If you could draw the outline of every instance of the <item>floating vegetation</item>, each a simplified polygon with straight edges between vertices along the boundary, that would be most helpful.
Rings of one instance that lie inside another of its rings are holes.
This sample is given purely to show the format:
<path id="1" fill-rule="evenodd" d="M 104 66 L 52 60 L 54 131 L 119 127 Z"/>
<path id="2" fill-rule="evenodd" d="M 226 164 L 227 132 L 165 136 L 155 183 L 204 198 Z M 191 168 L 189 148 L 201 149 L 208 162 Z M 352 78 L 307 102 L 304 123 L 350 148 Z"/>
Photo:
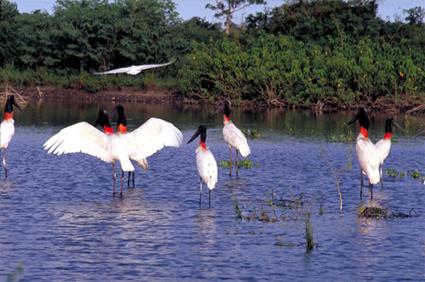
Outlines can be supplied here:
<path id="1" fill-rule="evenodd" d="M 365 218 L 382 219 L 387 219 L 389 216 L 389 212 L 388 210 L 378 206 L 370 206 L 362 205 L 362 206 L 358 208 L 357 212 L 359 217 Z"/>
<path id="2" fill-rule="evenodd" d="M 306 243 L 306 250 L 309 251 L 313 250 L 315 246 L 313 234 L 313 231 L 311 221 L 311 217 L 310 213 L 307 213 L 305 219 Z"/>
<path id="3" fill-rule="evenodd" d="M 258 165 L 258 164 L 248 159 L 244 159 L 239 161 L 238 162 L 238 168 L 248 169 L 259 166 Z M 221 160 L 218 165 L 221 167 L 228 168 L 230 168 L 231 165 L 235 165 L 234 164 L 227 160 Z"/>
<path id="4" fill-rule="evenodd" d="M 414 170 L 410 170 L 406 172 L 397 171 L 396 169 L 392 168 L 388 168 L 384 170 L 388 176 L 396 178 L 403 178 L 407 175 L 412 178 L 415 179 L 421 180 L 425 180 L 425 174 L 416 169 Z"/>
<path id="5" fill-rule="evenodd" d="M 349 143 L 353 142 L 353 135 L 350 130 L 350 132 L 347 134 L 332 134 L 326 137 L 328 142 L 339 143 Z"/>
<path id="6" fill-rule="evenodd" d="M 414 170 L 412 171 L 408 171 L 409 176 L 410 176 L 415 179 L 417 179 L 421 178 L 422 175 L 421 174 L 418 170 Z"/>
<path id="7" fill-rule="evenodd" d="M 414 209 L 410 209 L 409 213 L 405 213 L 400 211 L 391 211 L 387 208 L 382 207 L 375 204 L 373 205 L 363 205 L 359 207 L 357 211 L 358 217 L 362 218 L 373 219 L 385 219 L 406 218 L 418 216 L 419 216 L 415 211 Z"/>
<path id="8" fill-rule="evenodd" d="M 243 129 L 242 131 L 246 137 L 253 139 L 256 139 L 262 137 L 261 133 L 257 130 L 255 129 Z"/>
<path id="9" fill-rule="evenodd" d="M 391 177 L 397 178 L 398 176 L 398 178 L 402 178 L 406 175 L 405 174 L 404 172 L 400 172 L 395 169 L 391 168 L 386 168 L 388 169 L 385 169 L 386 174 Z"/>
<path id="10" fill-rule="evenodd" d="M 20 280 L 19 277 L 24 271 L 24 267 L 23 263 L 19 263 L 13 271 L 8 274 L 7 273 L 7 277 L 6 281 L 9 282 L 15 282 Z"/>

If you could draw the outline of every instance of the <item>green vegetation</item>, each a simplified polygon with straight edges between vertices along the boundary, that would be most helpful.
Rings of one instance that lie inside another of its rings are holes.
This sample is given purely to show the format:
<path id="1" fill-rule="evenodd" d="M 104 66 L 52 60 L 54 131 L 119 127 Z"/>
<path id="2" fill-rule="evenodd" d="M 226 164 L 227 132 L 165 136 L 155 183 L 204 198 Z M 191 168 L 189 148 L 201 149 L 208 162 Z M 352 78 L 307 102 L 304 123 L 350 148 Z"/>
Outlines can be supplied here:
<path id="1" fill-rule="evenodd" d="M 238 168 L 249 169 L 254 167 L 259 165 L 255 163 L 251 160 L 248 159 L 238 160 Z M 221 167 L 228 168 L 232 165 L 230 161 L 226 160 L 223 160 L 218 163 L 218 165 Z"/>
<path id="2" fill-rule="evenodd" d="M 236 101 L 245 100 L 262 101 L 270 105 L 283 106 L 344 105 L 355 104 L 361 101 L 373 102 L 383 96 L 398 99 L 420 96 L 425 99 L 425 38 L 424 9 L 417 7 L 404 11 L 405 19 L 388 22 L 377 17 L 378 1 L 340 0 L 292 0 L 270 11 L 248 16 L 245 23 L 229 27 L 233 12 L 247 4 L 262 4 L 261 0 L 238 0 L 212 1 L 208 6 L 218 16 L 225 16 L 227 36 L 218 24 L 212 24 L 196 17 L 185 22 L 180 19 L 173 0 L 57 0 L 53 15 L 38 11 L 31 13 L 19 13 L 15 3 L 1 0 L 0 27 L 0 81 L 26 86 L 31 85 L 54 85 L 62 87 L 77 87 L 94 92 L 113 86 L 131 86 L 140 88 L 152 86 L 167 87 L 180 90 L 186 97 L 199 99 L 216 100 L 226 97 Z M 165 62 L 176 57 L 178 62 L 166 68 L 148 71 L 137 77 L 121 75 L 104 78 L 93 78 L 90 73 L 133 64 L 156 63 Z"/>
<path id="3" fill-rule="evenodd" d="M 401 178 L 402 178 L 406 175 L 405 174 L 404 172 L 400 172 L 395 169 L 391 168 L 387 168 L 386 170 L 385 168 L 385 171 L 388 176 L 396 178 L 396 177 Z"/>
<path id="4" fill-rule="evenodd" d="M 256 139 L 261 137 L 261 133 L 256 129 L 242 129 L 242 131 L 246 137 L 253 139 Z"/>

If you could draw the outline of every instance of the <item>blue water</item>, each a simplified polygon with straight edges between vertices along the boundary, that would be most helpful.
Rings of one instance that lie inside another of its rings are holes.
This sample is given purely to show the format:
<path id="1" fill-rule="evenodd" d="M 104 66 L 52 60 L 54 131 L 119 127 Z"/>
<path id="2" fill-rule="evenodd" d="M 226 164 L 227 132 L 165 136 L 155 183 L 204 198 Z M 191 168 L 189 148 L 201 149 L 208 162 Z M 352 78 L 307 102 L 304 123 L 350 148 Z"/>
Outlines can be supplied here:
<path id="1" fill-rule="evenodd" d="M 41 147 L 44 142 L 63 127 L 82 120 L 94 121 L 99 105 L 74 105 L 59 103 L 34 103 L 16 115 L 16 133 L 9 148 L 10 178 L 0 180 L 0 280 L 17 278 L 26 281 L 101 281 L 226 280 L 364 281 L 425 280 L 425 231 L 424 211 L 425 187 L 421 181 L 407 176 L 400 178 L 385 177 L 385 188 L 375 187 L 374 202 L 396 212 L 410 213 L 418 216 L 383 220 L 358 219 L 357 208 L 369 202 L 367 188 L 363 200 L 359 199 L 359 170 L 352 143 L 329 143 L 327 137 L 332 134 L 356 133 L 357 127 L 345 128 L 342 122 L 350 118 L 350 114 L 315 116 L 307 112 L 267 112 L 237 111 L 233 119 L 239 127 L 259 129 L 263 137 L 249 140 L 252 152 L 249 158 L 255 165 L 250 169 L 241 169 L 239 178 L 229 177 L 227 168 L 219 167 L 219 182 L 212 194 L 212 207 L 208 208 L 208 193 L 204 192 L 202 210 L 198 206 L 199 186 L 195 163 L 195 142 L 177 149 L 167 148 L 150 157 L 148 171 L 136 170 L 136 188 L 126 189 L 123 197 L 112 197 L 111 166 L 91 157 L 79 154 L 60 156 L 47 155 Z M 186 142 L 200 122 L 209 124 L 207 143 L 218 162 L 228 158 L 228 149 L 222 138 L 221 116 L 209 118 L 209 113 L 204 109 L 161 107 L 142 105 L 128 105 L 129 128 L 135 128 L 150 116 L 163 117 L 182 129 Z M 405 171 L 417 169 L 424 173 L 424 141 L 397 135 L 385 167 Z M 272 197 L 294 199 L 302 197 L 303 205 L 285 210 L 268 205 Z M 306 252 L 305 221 L 306 213 L 310 213 L 316 249 Z M 383 115 L 372 118 L 372 136 L 377 140 L 383 130 Z M 339 212 L 339 200 L 332 169 L 340 180 L 343 197 L 343 211 Z M 249 218 L 254 212 L 259 214 L 263 211 L 278 221 L 272 223 Z M 406 120 L 400 122 L 414 132 L 420 119 Z M 236 218 L 235 203 L 239 205 L 243 219 Z"/>

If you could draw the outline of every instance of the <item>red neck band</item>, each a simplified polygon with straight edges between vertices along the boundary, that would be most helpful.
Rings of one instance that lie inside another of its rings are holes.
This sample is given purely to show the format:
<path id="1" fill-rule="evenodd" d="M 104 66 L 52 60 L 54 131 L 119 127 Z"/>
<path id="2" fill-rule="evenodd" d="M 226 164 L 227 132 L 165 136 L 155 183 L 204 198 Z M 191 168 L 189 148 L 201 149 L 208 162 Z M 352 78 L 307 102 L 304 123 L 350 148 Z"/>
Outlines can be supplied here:
<path id="1" fill-rule="evenodd" d="M 13 112 L 5 112 L 3 116 L 4 121 L 5 120 L 9 120 L 13 119 Z"/>
<path id="2" fill-rule="evenodd" d="M 123 125 L 124 124 L 119 124 L 118 127 L 118 132 L 121 133 L 127 133 L 127 126 Z"/>
<path id="3" fill-rule="evenodd" d="M 230 117 L 229 117 L 226 115 L 224 115 L 224 122 L 229 122 L 230 121 Z"/>
<path id="4" fill-rule="evenodd" d="M 387 140 L 385 139 L 391 139 L 393 137 L 393 133 L 389 132 L 387 133 L 385 133 L 383 139 Z"/>
<path id="5" fill-rule="evenodd" d="M 360 127 L 360 132 L 363 136 L 364 138 L 368 138 L 368 130 L 363 127 Z"/>
<path id="6" fill-rule="evenodd" d="M 114 132 L 112 127 L 104 126 L 103 130 L 104 130 L 105 133 L 109 135 L 109 134 L 113 134 L 113 132 Z"/>
<path id="7" fill-rule="evenodd" d="M 204 150 L 208 149 L 207 148 L 206 143 L 201 141 L 200 140 L 200 144 L 199 142 L 201 148 Z"/>

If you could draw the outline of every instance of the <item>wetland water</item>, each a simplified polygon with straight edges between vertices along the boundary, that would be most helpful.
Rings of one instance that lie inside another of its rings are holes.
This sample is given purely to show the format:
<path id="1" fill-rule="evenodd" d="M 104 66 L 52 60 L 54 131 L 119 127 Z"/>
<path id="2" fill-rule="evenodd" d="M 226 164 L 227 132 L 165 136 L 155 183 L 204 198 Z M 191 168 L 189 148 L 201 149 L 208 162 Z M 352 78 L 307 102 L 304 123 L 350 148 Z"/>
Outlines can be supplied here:
<path id="1" fill-rule="evenodd" d="M 309 112 L 287 112 L 276 110 L 261 112 L 235 110 L 232 118 L 239 128 L 260 130 L 261 138 L 249 140 L 252 153 L 249 157 L 255 164 L 252 169 L 241 169 L 239 178 L 229 177 L 227 168 L 220 167 L 218 184 L 212 195 L 212 207 L 208 209 L 206 190 L 203 196 L 203 210 L 198 207 L 199 185 L 195 162 L 194 142 L 178 149 L 167 148 L 150 157 L 148 171 L 136 170 L 136 189 L 125 189 L 124 198 L 112 197 L 111 166 L 92 157 L 79 154 L 60 156 L 47 155 L 42 149 L 42 144 L 63 127 L 83 120 L 94 123 L 100 104 L 69 104 L 57 102 L 33 102 L 24 111 L 15 113 L 15 136 L 9 147 L 9 179 L 0 179 L 0 281 L 14 275 L 25 281 L 112 281 L 230 279 L 235 280 L 310 281 L 383 281 L 402 280 L 423 281 L 425 277 L 425 235 L 424 205 L 425 187 L 420 180 L 409 177 L 391 177 L 385 174 L 385 186 L 383 190 L 378 186 L 374 191 L 375 202 L 396 212 L 409 213 L 412 208 L 416 217 L 375 220 L 357 218 L 357 208 L 368 200 L 369 193 L 365 187 L 363 203 L 359 198 L 359 170 L 354 151 L 354 142 L 341 142 L 348 134 L 357 135 L 358 126 L 346 127 L 343 123 L 351 118 L 351 114 L 335 114 L 315 116 Z M 130 131 L 153 115 L 172 122 L 182 130 L 186 143 L 200 122 L 208 124 L 207 143 L 218 162 L 227 159 L 229 152 L 222 137 L 222 114 L 208 120 L 208 112 L 201 109 L 126 104 Z M 417 169 L 424 173 L 424 138 L 411 139 L 396 132 L 391 153 L 384 166 L 404 172 Z M 316 247 L 311 253 L 306 251 L 304 214 L 310 213 Z M 383 136 L 385 116 L 371 116 L 370 136 L 375 142 Z M 423 123 L 423 118 L 401 117 L 397 119 L 412 135 Z M 343 213 L 339 212 L 339 201 L 332 169 L 340 180 L 343 197 Z M 281 198 L 286 200 L 287 205 L 272 205 Z"/>

